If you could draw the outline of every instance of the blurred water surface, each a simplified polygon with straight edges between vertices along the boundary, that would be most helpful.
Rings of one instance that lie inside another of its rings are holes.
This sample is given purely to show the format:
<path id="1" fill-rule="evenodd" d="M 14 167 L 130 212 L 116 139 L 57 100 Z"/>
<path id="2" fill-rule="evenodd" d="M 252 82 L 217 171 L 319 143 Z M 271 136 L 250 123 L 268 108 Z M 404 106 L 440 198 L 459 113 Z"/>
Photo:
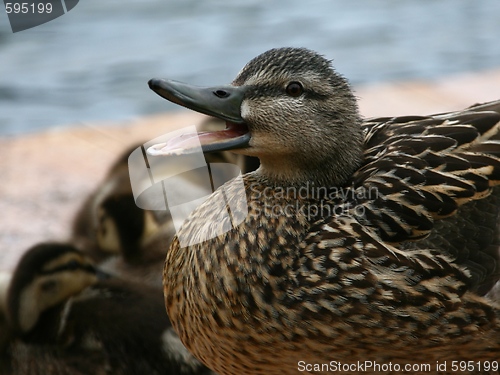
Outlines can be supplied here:
<path id="1" fill-rule="evenodd" d="M 147 81 L 153 77 L 166 77 L 201 85 L 228 83 L 248 60 L 269 48 L 283 46 L 302 46 L 316 50 L 334 60 L 335 67 L 354 84 L 413 79 L 433 79 L 445 75 L 500 67 L 500 0 L 409 0 L 405 1 L 387 0 L 324 1 L 282 0 L 273 1 L 257 0 L 242 1 L 202 0 L 82 0 L 71 12 L 51 22 L 29 30 L 12 34 L 5 11 L 0 12 L 0 136 L 38 131 L 54 125 L 80 124 L 90 121 L 123 120 L 176 108 L 148 90 Z"/>

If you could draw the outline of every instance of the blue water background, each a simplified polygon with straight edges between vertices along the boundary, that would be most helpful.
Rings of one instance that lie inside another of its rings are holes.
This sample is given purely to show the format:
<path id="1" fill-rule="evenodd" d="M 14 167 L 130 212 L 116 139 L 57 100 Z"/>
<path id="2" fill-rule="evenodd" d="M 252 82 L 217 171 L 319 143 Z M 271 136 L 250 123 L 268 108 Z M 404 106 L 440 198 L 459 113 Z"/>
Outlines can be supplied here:
<path id="1" fill-rule="evenodd" d="M 0 9 L 0 135 L 11 135 L 37 131 L 53 126 L 72 124 L 77 125 L 92 121 L 124 120 L 175 109 L 148 89 L 147 82 L 151 77 L 166 77 L 199 85 L 228 83 L 248 60 L 269 48 L 283 46 L 304 46 L 318 51 L 332 59 L 336 68 L 356 85 L 378 82 L 417 79 L 429 80 L 458 73 L 500 68 L 500 0 L 361 0 L 345 1 L 261 0 L 239 1 L 205 0 L 82 0 L 71 12 L 49 23 L 18 33 L 12 33 L 4 9 Z"/>

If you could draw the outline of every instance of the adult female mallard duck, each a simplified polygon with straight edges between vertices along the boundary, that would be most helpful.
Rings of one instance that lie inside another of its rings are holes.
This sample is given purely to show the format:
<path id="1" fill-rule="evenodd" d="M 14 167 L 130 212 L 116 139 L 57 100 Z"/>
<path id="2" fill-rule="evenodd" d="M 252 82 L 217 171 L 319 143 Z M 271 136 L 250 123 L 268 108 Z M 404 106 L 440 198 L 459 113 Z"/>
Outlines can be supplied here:
<path id="1" fill-rule="evenodd" d="M 373 363 L 384 365 L 430 364 L 434 372 L 437 361 L 467 360 L 478 361 L 498 361 L 500 350 L 500 306 L 489 293 L 500 278 L 497 219 L 500 175 L 500 144 L 497 139 L 500 125 L 500 101 L 475 106 L 459 112 L 436 115 L 362 120 L 348 82 L 334 71 L 329 61 L 315 52 L 299 48 L 270 49 L 249 62 L 230 85 L 202 89 L 173 81 L 154 79 L 148 83 L 155 92 L 174 103 L 226 120 L 226 130 L 197 135 L 204 152 L 227 150 L 260 158 L 261 168 L 243 177 L 247 203 L 238 193 L 238 180 L 226 184 L 193 212 L 177 234 L 167 254 L 164 272 L 164 289 L 167 311 L 183 343 L 205 364 L 220 374 L 288 374 L 317 371 L 338 372 L 340 364 Z M 171 155 L 193 152 L 191 134 L 150 148 L 151 155 Z M 221 221 L 229 206 L 233 216 Z M 361 372 L 385 371 L 366 367 Z"/>
<path id="2" fill-rule="evenodd" d="M 13 338 L 7 347 L 7 353 L 2 355 L 3 373 L 20 375 L 53 374 L 67 375 L 82 374 L 209 374 L 209 370 L 188 353 L 173 330 L 164 309 L 163 299 L 157 289 L 101 275 L 94 266 L 90 258 L 69 244 L 45 243 L 34 246 L 22 257 L 12 277 L 7 298 L 7 316 Z"/>

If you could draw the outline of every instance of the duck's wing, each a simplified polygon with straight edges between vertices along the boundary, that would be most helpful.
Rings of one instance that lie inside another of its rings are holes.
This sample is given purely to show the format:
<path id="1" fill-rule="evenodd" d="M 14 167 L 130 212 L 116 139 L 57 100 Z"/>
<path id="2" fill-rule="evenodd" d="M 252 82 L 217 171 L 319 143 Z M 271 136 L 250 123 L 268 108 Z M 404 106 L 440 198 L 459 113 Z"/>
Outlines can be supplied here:
<path id="1" fill-rule="evenodd" d="M 425 237 L 432 229 L 435 221 L 455 214 L 459 206 L 471 201 L 487 197 L 491 192 L 493 187 L 500 183 L 500 113 L 491 111 L 467 111 L 424 117 L 402 117 L 367 123 L 365 127 L 365 162 L 352 177 L 349 188 L 356 190 L 356 201 L 349 203 L 363 207 L 366 215 L 364 219 L 379 230 L 382 238 L 388 241 L 397 242 Z"/>
<path id="2" fill-rule="evenodd" d="M 407 241 L 399 246 L 403 249 L 438 249 L 451 257 L 455 262 L 468 270 L 470 274 L 468 285 L 470 289 L 480 295 L 484 295 L 491 291 L 500 278 L 500 188 L 496 187 L 491 195 L 483 199 L 470 202 L 459 207 L 456 214 L 444 219 L 436 221 L 433 229 L 428 237 L 417 241 Z M 496 297 L 494 299 L 500 302 L 500 298 Z"/>
<path id="3" fill-rule="evenodd" d="M 463 111 L 424 117 L 418 116 L 373 119 L 365 123 L 365 162 L 348 183 L 350 194 L 345 194 L 335 204 L 344 204 L 358 222 L 374 231 L 383 241 L 394 243 L 401 248 L 432 248 L 446 255 L 457 264 L 470 270 L 471 287 L 480 288 L 498 281 L 500 268 L 500 255 L 498 251 L 497 221 L 498 211 L 496 203 L 498 192 L 491 194 L 500 181 L 500 101 L 470 107 Z M 445 243 L 448 235 L 457 237 L 452 246 Z M 475 246 L 457 246 L 458 242 L 466 245 L 466 239 Z M 337 218 L 333 216 L 327 220 L 333 226 Z M 486 210 L 483 220 L 479 220 L 482 210 Z M 408 241 L 415 242 L 414 246 L 408 246 Z M 351 198 L 344 202 L 346 196 Z"/>
<path id="4" fill-rule="evenodd" d="M 381 346 L 394 345 L 394 353 L 411 350 L 411 343 L 417 340 L 421 346 L 419 353 L 440 358 L 445 352 L 470 345 L 474 350 L 474 356 L 486 359 L 497 358 L 500 343 L 498 336 L 500 314 L 485 300 L 468 291 L 468 272 L 440 251 L 431 249 L 401 250 L 381 239 L 373 228 L 365 226 L 352 216 L 341 215 L 332 220 L 315 223 L 299 247 L 299 256 L 292 278 L 298 287 L 290 287 L 291 310 L 297 309 L 301 324 L 322 338 L 334 339 L 342 348 L 344 341 L 347 347 L 352 326 L 356 326 L 356 339 L 364 345 L 359 348 L 369 353 L 379 350 Z M 414 357 L 415 362 L 430 359 L 422 357 Z M 469 351 L 458 352 L 464 356 L 471 356 Z M 410 344 L 405 349 L 401 344 L 406 342 Z M 387 327 L 393 328 L 389 333 Z"/>

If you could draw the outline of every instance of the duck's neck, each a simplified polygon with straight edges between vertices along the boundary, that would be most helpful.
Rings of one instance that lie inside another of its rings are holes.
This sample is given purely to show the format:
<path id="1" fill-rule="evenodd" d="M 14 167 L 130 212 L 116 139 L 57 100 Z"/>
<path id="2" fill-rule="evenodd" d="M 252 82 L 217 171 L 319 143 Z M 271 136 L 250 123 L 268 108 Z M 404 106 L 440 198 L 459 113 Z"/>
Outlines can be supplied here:
<path id="1" fill-rule="evenodd" d="M 280 186 L 284 187 L 291 186 L 299 187 L 309 183 L 312 183 L 318 186 L 332 187 L 344 185 L 352 174 L 358 169 L 362 162 L 361 152 L 351 150 L 351 154 L 345 155 L 335 155 L 329 158 L 325 158 L 320 161 L 303 160 L 292 155 L 280 158 L 275 156 L 271 157 L 260 157 L 261 165 L 257 172 L 261 176 L 265 177 L 267 181 L 275 186 Z"/>

